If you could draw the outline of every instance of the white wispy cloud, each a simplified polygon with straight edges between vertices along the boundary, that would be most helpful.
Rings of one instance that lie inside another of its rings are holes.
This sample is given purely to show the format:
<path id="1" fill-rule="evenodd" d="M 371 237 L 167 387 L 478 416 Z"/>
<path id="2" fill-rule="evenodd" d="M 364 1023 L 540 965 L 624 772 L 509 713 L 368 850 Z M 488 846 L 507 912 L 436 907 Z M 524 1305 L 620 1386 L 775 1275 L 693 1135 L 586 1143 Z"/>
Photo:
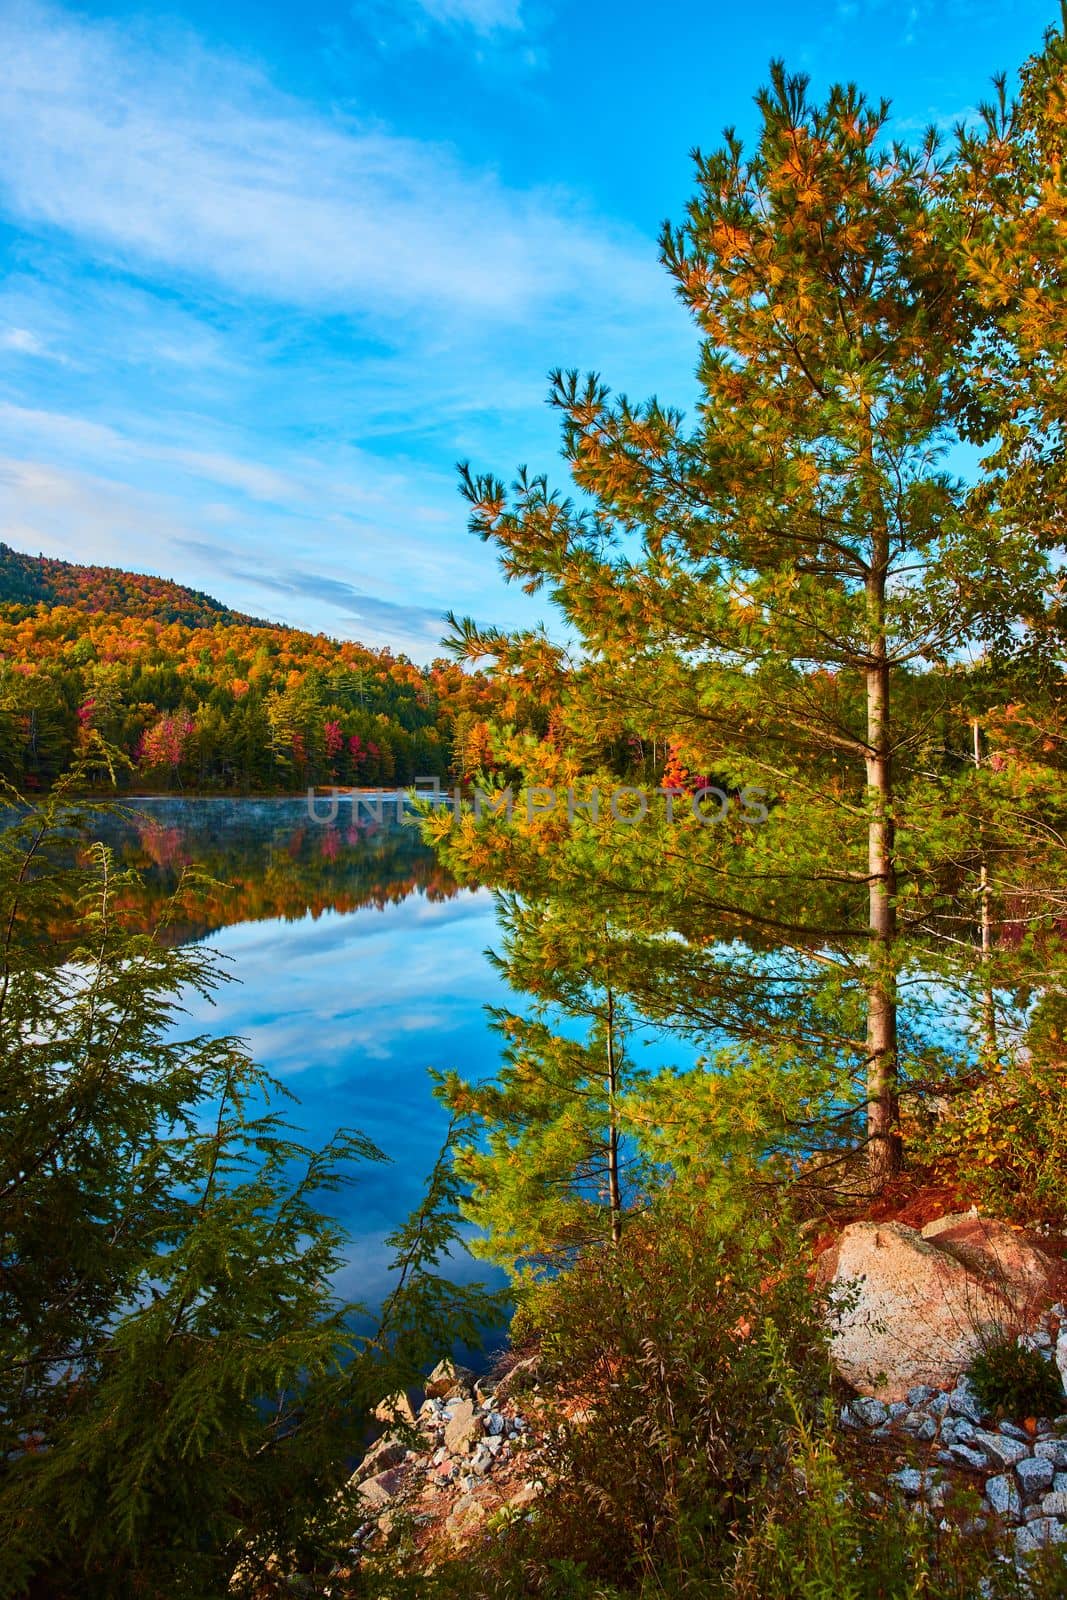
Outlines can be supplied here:
<path id="1" fill-rule="evenodd" d="M 33 554 L 40 550 L 65 559 L 131 567 L 173 576 L 166 568 L 167 557 L 186 527 L 179 509 L 167 505 L 160 496 L 144 493 L 101 476 L 60 467 L 48 461 L 8 457 L 0 459 L 0 513 L 7 543 Z"/>
<path id="2" fill-rule="evenodd" d="M 389 317 L 455 312 L 517 319 L 542 304 L 591 300 L 595 286 L 609 278 L 616 301 L 631 306 L 663 291 L 648 242 L 587 216 L 577 200 L 552 190 L 509 190 L 491 170 L 471 168 L 447 147 L 399 136 L 376 123 L 327 115 L 285 95 L 252 67 L 203 50 L 190 37 L 175 43 L 33 6 L 9 11 L 2 25 L 5 68 L 0 80 L 0 195 L 15 218 L 78 238 L 114 261 L 196 275 L 237 294 Z M 518 13 L 504 0 L 425 0 L 430 9 L 488 27 Z"/>
<path id="3" fill-rule="evenodd" d="M 16 407 L 0 406 L 0 432 L 28 447 L 50 440 L 78 464 L 28 453 L 0 457 L 0 520 L 6 541 L 21 550 L 178 577 L 236 607 L 278 621 L 405 651 L 421 661 L 438 654 L 447 606 L 482 614 L 493 577 L 474 545 L 457 550 L 419 536 L 439 515 L 424 496 L 434 488 L 432 475 L 379 480 L 375 461 L 347 463 L 354 482 L 338 470 L 307 481 L 280 471 L 274 488 L 287 490 L 246 507 L 204 497 L 188 452 L 144 445 L 102 425 L 46 413 L 25 413 L 13 424 Z M 222 458 L 221 471 L 230 477 L 255 466 Z M 140 472 L 140 482 L 117 475 L 124 469 Z"/>
<path id="4" fill-rule="evenodd" d="M 259 462 L 238 459 L 218 451 L 182 448 L 151 439 L 141 440 L 124 433 L 114 427 L 76 416 L 0 402 L 0 426 L 9 437 L 16 434 L 65 446 L 85 456 L 117 461 L 145 461 L 178 466 L 197 478 L 223 487 L 236 489 L 252 499 L 281 504 L 301 494 L 300 486 L 292 477 Z"/>
<path id="5" fill-rule="evenodd" d="M 40 356 L 47 355 L 46 348 L 37 335 L 30 330 L 19 327 L 0 328 L 0 348 L 22 354 Z"/>
<path id="6" fill-rule="evenodd" d="M 931 126 L 941 135 L 953 134 L 959 126 L 974 127 L 981 121 L 980 109 L 971 103 L 956 110 L 945 111 L 932 106 L 925 115 L 913 115 L 905 117 L 894 117 L 891 124 L 892 130 L 896 135 L 924 135 Z"/>
<path id="7" fill-rule="evenodd" d="M 441 24 L 467 26 L 481 34 L 491 34 L 499 30 L 521 30 L 524 25 L 519 0 L 417 0 L 420 9 L 433 20 Z"/>

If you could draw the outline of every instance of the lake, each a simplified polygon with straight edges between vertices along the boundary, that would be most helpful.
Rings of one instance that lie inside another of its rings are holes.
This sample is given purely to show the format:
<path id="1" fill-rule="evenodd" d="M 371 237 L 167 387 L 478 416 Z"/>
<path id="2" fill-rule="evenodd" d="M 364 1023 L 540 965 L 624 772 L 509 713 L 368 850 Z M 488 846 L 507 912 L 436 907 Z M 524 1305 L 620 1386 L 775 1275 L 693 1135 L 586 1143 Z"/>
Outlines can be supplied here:
<path id="1" fill-rule="evenodd" d="M 427 1069 L 456 1069 L 466 1076 L 489 1076 L 496 1070 L 500 1044 L 489 1028 L 483 1007 L 502 998 L 503 985 L 483 954 L 497 934 L 491 894 L 457 887 L 411 825 L 356 819 L 346 805 L 333 825 L 310 820 L 305 799 L 163 799 L 128 801 L 137 816 L 103 820 L 94 827 L 146 881 L 138 899 L 149 917 L 191 869 L 210 876 L 173 927 L 174 942 L 201 941 L 217 951 L 231 978 L 208 1004 L 194 996 L 189 1011 L 199 1030 L 243 1036 L 255 1058 L 300 1099 L 288 1112 L 309 1143 L 323 1144 L 339 1126 L 359 1128 L 390 1158 L 388 1164 L 361 1167 L 358 1184 L 326 1200 L 351 1235 L 347 1266 L 337 1286 L 343 1295 L 375 1306 L 390 1286 L 383 1240 L 418 1201 L 447 1129 L 447 1113 L 433 1098 Z M 467 1258 L 454 1262 L 453 1277 L 500 1280 L 486 1267 Z"/>

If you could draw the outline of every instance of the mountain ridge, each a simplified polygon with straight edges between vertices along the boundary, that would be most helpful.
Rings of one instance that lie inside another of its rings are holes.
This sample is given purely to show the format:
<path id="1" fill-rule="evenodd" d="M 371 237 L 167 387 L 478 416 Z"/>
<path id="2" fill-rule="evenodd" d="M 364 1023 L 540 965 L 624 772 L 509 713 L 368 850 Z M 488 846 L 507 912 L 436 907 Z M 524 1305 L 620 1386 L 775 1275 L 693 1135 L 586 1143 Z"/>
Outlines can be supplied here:
<path id="1" fill-rule="evenodd" d="M 42 555 L 31 556 L 0 541 L 0 604 L 30 606 L 42 603 L 52 606 L 69 606 L 76 609 L 181 623 L 193 628 L 237 625 L 278 628 L 287 626 L 232 609 L 206 593 L 167 578 L 104 565 L 74 563 Z"/>

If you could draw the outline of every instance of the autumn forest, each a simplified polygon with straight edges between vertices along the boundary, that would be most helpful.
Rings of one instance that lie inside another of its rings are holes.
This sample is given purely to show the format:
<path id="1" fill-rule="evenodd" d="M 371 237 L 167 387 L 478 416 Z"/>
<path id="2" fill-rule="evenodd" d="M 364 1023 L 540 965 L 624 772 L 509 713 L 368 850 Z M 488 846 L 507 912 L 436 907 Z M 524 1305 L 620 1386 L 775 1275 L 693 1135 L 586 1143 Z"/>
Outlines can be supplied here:
<path id="1" fill-rule="evenodd" d="M 417 777 L 462 775 L 479 764 L 490 692 L 485 679 L 443 659 L 421 669 L 406 658 L 256 620 L 168 580 L 26 556 L 0 544 L 0 773 L 31 790 L 46 787 L 100 740 L 118 754 L 120 787 L 145 792 L 195 791 L 284 792 L 325 784 L 388 786 L 409 784 Z"/>

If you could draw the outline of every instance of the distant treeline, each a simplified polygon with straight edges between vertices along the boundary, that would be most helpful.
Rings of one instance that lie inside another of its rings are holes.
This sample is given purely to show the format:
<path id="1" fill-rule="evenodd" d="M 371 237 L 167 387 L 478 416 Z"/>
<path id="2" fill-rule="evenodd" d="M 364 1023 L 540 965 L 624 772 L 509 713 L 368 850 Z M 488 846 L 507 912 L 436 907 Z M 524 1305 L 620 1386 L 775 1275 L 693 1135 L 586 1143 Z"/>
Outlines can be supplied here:
<path id="1" fill-rule="evenodd" d="M 0 599 L 6 602 L 72 606 L 84 611 L 103 612 L 116 616 L 152 617 L 164 622 L 179 622 L 191 627 L 237 624 L 270 626 L 262 619 L 229 609 L 208 595 L 171 580 L 109 567 L 74 564 L 42 555 L 33 558 L 0 542 Z"/>
<path id="2" fill-rule="evenodd" d="M 312 784 L 404 784 L 423 774 L 444 776 L 465 771 L 468 749 L 479 747 L 491 696 L 484 679 L 443 658 L 424 669 L 401 656 L 257 621 L 168 580 L 26 556 L 0 545 L 0 773 L 29 789 L 46 787 L 100 737 L 130 760 L 126 781 L 137 787 L 165 790 L 297 790 Z"/>

